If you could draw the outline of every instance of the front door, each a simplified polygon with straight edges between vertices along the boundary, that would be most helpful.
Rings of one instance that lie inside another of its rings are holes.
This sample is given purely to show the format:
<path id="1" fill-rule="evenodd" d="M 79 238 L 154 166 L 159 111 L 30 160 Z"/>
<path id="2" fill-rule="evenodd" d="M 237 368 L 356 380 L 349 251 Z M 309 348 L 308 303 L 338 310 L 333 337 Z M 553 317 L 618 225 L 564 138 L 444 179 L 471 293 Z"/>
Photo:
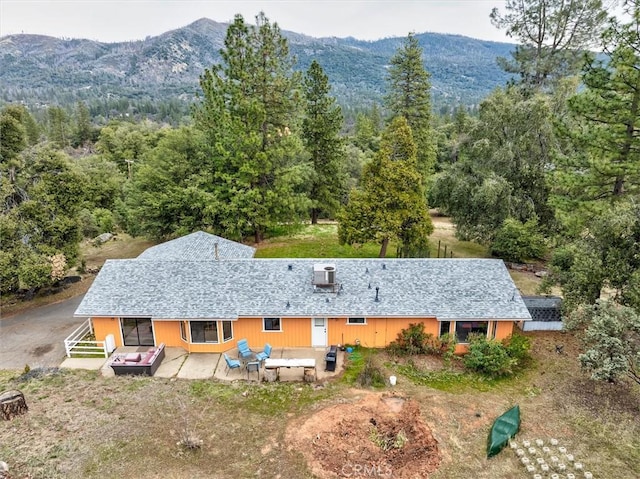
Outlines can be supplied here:
<path id="1" fill-rule="evenodd" d="M 154 339 L 153 335 L 152 322 L 150 318 L 121 318 L 122 333 L 125 346 L 154 346 Z"/>
<path id="2" fill-rule="evenodd" d="M 327 346 L 327 318 L 312 318 L 312 347 L 323 347 Z"/>

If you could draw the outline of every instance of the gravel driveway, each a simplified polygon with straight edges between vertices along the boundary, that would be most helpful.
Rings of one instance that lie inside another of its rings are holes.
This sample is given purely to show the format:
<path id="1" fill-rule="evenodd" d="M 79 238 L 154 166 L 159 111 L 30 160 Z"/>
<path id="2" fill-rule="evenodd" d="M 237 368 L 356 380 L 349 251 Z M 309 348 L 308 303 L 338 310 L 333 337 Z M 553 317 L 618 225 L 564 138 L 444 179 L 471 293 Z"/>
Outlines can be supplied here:
<path id="1" fill-rule="evenodd" d="M 86 320 L 82 318 L 74 318 L 72 315 L 84 296 L 82 295 L 54 304 L 41 307 L 0 320 L 0 369 L 23 369 L 27 364 L 32 368 L 40 366 L 46 367 L 59 366 L 65 357 L 64 339 Z"/>

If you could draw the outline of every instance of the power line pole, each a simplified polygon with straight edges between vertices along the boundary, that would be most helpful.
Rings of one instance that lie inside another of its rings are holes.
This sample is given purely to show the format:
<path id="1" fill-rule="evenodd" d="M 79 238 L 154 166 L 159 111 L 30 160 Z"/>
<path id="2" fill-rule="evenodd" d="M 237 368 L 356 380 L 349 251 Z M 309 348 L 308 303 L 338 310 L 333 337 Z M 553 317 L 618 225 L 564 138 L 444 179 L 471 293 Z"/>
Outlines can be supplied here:
<path id="1" fill-rule="evenodd" d="M 128 171 L 128 179 L 131 180 L 132 178 L 132 166 L 134 162 L 134 160 L 130 160 L 126 159 L 127 160 L 123 160 L 127 163 Z"/>

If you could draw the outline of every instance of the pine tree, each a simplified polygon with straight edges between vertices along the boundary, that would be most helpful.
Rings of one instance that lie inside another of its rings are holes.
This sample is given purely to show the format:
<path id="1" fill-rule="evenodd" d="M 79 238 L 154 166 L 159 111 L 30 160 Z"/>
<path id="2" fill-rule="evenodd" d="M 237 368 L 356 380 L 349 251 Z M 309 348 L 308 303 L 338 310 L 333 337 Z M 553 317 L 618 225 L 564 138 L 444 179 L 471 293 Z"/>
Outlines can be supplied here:
<path id="1" fill-rule="evenodd" d="M 81 146 L 92 139 L 93 134 L 89 110 L 84 102 L 78 102 L 76 106 L 75 119 L 75 125 L 73 137 L 73 146 Z"/>
<path id="2" fill-rule="evenodd" d="M 380 151 L 372 162 L 366 165 L 364 169 L 360 188 L 352 191 L 346 208 L 340 216 L 338 233 L 341 243 L 353 244 L 371 241 L 379 242 L 381 246 L 379 256 L 385 258 L 390 241 L 397 240 L 401 243 L 398 249 L 399 256 L 424 255 L 428 249 L 428 237 L 433 229 L 426 202 L 423 180 L 417 167 L 416 148 L 409 125 L 404 117 L 398 117 L 393 120 L 384 132 Z"/>
<path id="3" fill-rule="evenodd" d="M 582 78 L 585 90 L 569 100 L 570 117 L 562 124 L 561 130 L 572 142 L 575 150 L 559 159 L 556 181 L 558 195 L 574 201 L 565 206 L 571 210 L 575 209 L 576 202 L 588 202 L 585 207 L 594 206 L 602 200 L 610 200 L 640 193 L 640 4 L 636 3 L 630 10 L 630 22 L 623 25 L 614 20 L 603 36 L 604 51 L 609 57 L 609 61 L 595 61 L 586 66 Z"/>
<path id="4" fill-rule="evenodd" d="M 293 61 L 289 54 L 288 45 L 277 24 L 272 24 L 261 12 L 256 18 L 256 26 L 247 25 L 241 15 L 237 15 L 227 31 L 224 47 L 221 51 L 222 64 L 206 70 L 201 78 L 202 100 L 194 109 L 195 124 L 206 133 L 213 160 L 212 166 L 217 197 L 225 207 L 222 225 L 229 233 L 239 236 L 251 232 L 257 243 L 261 241 L 267 228 L 279 222 L 298 220 L 302 213 L 308 211 L 308 203 L 302 185 L 305 172 L 301 165 L 303 157 L 302 144 L 297 133 L 300 107 L 299 90 L 299 76 L 293 72 Z"/>
<path id="5" fill-rule="evenodd" d="M 391 59 L 388 81 L 388 94 L 385 99 L 391 118 L 402 116 L 406 119 L 412 131 L 417 150 L 418 169 L 426 180 L 432 172 L 436 158 L 435 143 L 431 123 L 430 74 L 425 69 L 423 59 L 423 51 L 414 35 L 409 33 L 402 46 Z"/>
<path id="6" fill-rule="evenodd" d="M 339 206 L 341 197 L 345 194 L 346 177 L 345 172 L 345 154 L 342 140 L 339 134 L 343 123 L 342 113 L 334 98 L 329 96 L 330 88 L 328 78 L 319 64 L 314 60 L 306 73 L 304 80 L 304 88 L 306 104 L 306 111 L 302 126 L 304 143 L 311 156 L 310 160 L 313 168 L 309 190 L 309 196 L 312 202 L 311 211 L 311 223 L 316 224 L 320 213 L 324 212 L 330 215 L 334 214 Z"/>
<path id="7" fill-rule="evenodd" d="M 554 86 L 559 79 L 578 73 L 583 63 L 584 52 L 593 46 L 607 19 L 607 15 L 600 0 L 510 0 L 506 0 L 506 14 L 501 14 L 495 7 L 491 14 L 491 21 L 499 29 L 507 28 L 506 35 L 519 41 L 512 55 L 512 59 L 499 58 L 499 63 L 506 72 L 520 74 L 520 83 L 525 87 L 536 89 L 545 89 Z"/>

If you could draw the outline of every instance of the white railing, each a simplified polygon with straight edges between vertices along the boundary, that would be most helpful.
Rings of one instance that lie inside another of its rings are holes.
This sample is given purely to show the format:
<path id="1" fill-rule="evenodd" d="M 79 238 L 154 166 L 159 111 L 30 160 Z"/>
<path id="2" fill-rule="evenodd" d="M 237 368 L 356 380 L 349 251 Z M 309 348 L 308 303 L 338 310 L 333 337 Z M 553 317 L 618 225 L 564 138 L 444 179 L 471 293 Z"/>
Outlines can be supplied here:
<path id="1" fill-rule="evenodd" d="M 72 353 L 107 358 L 108 356 L 106 341 L 92 341 L 83 339 L 89 335 L 93 334 L 91 319 L 86 319 L 88 320 L 79 327 L 64 340 L 67 357 L 72 357 Z"/>

